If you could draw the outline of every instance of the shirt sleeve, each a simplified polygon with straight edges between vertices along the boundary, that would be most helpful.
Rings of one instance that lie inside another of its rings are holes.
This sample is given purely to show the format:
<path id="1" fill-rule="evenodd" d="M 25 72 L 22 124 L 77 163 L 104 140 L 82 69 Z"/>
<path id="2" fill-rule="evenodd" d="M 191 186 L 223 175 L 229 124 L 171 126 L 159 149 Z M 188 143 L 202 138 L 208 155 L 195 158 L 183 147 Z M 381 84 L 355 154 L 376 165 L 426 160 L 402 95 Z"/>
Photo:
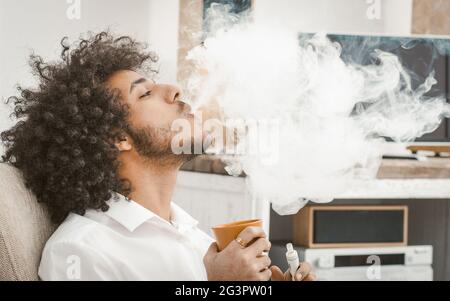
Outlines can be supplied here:
<path id="1" fill-rule="evenodd" d="M 108 280 L 120 280 L 119 275 L 115 269 L 113 264 L 102 254 L 93 248 L 83 243 L 77 242 L 57 242 L 45 247 L 42 256 L 38 273 L 40 278 L 45 281 L 85 281 Z"/>

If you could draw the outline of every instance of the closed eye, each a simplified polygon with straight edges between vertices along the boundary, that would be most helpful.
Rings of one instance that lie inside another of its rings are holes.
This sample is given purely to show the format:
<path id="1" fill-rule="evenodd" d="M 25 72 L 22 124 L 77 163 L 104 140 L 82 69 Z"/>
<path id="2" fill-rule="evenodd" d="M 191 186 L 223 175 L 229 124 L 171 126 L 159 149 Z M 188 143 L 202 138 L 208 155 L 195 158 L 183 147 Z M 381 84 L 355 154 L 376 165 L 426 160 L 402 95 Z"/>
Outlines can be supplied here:
<path id="1" fill-rule="evenodd" d="M 147 92 L 139 97 L 139 99 L 141 99 L 147 97 L 151 95 L 151 91 L 147 91 Z"/>

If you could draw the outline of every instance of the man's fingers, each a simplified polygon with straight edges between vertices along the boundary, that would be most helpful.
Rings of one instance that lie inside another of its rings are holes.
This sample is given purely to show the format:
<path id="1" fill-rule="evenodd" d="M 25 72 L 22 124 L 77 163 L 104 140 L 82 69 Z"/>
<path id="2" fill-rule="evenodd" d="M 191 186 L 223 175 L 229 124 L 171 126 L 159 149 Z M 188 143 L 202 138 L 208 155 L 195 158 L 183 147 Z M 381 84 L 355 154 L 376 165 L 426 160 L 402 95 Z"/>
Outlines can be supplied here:
<path id="1" fill-rule="evenodd" d="M 259 279 L 257 280 L 263 281 L 267 281 L 271 279 L 272 275 L 272 270 L 270 269 L 265 269 L 265 270 L 259 273 L 258 277 Z"/>
<path id="2" fill-rule="evenodd" d="M 302 262 L 295 275 L 295 281 L 313 281 L 317 280 L 317 276 L 312 272 L 311 273 L 312 268 L 311 267 L 308 263 L 304 262 Z M 272 272 L 272 280 L 277 281 L 291 281 L 292 279 L 291 274 L 289 269 L 284 273 L 277 267 L 276 266 L 272 266 L 271 268 Z"/>
<path id="3" fill-rule="evenodd" d="M 251 242 L 259 238 L 264 238 L 267 236 L 266 235 L 263 229 L 260 227 L 251 226 L 244 229 L 238 236 L 239 238 L 243 240 L 243 242 L 247 245 Z"/>
<path id="4" fill-rule="evenodd" d="M 269 256 L 265 255 L 260 255 L 262 256 L 257 257 L 256 262 L 258 272 L 263 270 L 268 269 L 271 264 L 271 260 L 270 260 Z"/>
<path id="5" fill-rule="evenodd" d="M 285 276 L 281 270 L 278 266 L 271 266 L 270 269 L 272 273 L 272 275 L 271 279 L 274 281 L 283 281 L 285 280 Z"/>
<path id="6" fill-rule="evenodd" d="M 292 276 L 290 272 L 290 271 L 289 267 L 285 273 L 284 272 L 284 277 L 285 281 L 292 281 Z"/>
<path id="7" fill-rule="evenodd" d="M 214 256 L 218 253 L 218 248 L 216 243 L 215 242 L 211 244 L 206 253 L 203 259 L 204 262 L 207 262 Z"/>
<path id="8" fill-rule="evenodd" d="M 304 281 L 315 281 L 317 280 L 317 276 L 313 273 L 311 273 L 307 275 L 303 280 Z"/>
<path id="9" fill-rule="evenodd" d="M 271 245 L 270 241 L 265 238 L 258 238 L 253 244 L 248 247 L 247 248 L 248 252 L 250 252 L 252 256 L 258 256 L 262 254 L 263 252 L 267 252 L 270 250 L 271 246 Z"/>
<path id="10" fill-rule="evenodd" d="M 311 270 L 311 266 L 306 262 L 302 262 L 297 270 L 296 274 L 295 275 L 295 280 L 297 281 L 301 281 L 310 274 Z"/>

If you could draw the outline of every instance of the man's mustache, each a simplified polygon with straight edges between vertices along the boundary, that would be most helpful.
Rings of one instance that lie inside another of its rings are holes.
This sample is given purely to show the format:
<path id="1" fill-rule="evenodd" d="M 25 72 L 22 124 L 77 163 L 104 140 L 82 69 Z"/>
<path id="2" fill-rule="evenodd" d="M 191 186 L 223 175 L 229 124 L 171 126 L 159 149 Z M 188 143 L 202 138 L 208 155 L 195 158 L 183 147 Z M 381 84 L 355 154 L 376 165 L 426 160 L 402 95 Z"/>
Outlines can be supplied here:
<path id="1" fill-rule="evenodd" d="M 177 101 L 178 108 L 177 112 L 180 114 L 186 115 L 190 113 L 191 111 L 191 106 L 186 103 L 182 101 Z"/>

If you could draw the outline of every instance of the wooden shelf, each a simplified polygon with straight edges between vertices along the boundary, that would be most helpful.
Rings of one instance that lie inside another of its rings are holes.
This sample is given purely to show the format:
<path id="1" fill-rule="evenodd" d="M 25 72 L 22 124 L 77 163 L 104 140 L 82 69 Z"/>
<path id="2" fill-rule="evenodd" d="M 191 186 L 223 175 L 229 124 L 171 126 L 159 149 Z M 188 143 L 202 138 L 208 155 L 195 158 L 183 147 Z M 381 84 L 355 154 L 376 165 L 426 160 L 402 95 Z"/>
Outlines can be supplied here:
<path id="1" fill-rule="evenodd" d="M 416 153 L 420 151 L 424 151 L 433 152 L 437 154 L 442 153 L 450 153 L 450 145 L 411 145 L 406 148 L 414 153 Z"/>
<path id="2" fill-rule="evenodd" d="M 423 161 L 419 160 L 395 159 L 387 159 L 383 160 L 377 175 L 377 179 L 450 179 L 450 158 L 427 158 Z M 183 171 L 188 171 L 224 175 L 228 175 L 224 168 L 225 164 L 218 157 L 210 156 L 199 156 L 193 160 L 184 164 L 182 168 Z M 245 177 L 245 173 L 240 176 Z"/>

